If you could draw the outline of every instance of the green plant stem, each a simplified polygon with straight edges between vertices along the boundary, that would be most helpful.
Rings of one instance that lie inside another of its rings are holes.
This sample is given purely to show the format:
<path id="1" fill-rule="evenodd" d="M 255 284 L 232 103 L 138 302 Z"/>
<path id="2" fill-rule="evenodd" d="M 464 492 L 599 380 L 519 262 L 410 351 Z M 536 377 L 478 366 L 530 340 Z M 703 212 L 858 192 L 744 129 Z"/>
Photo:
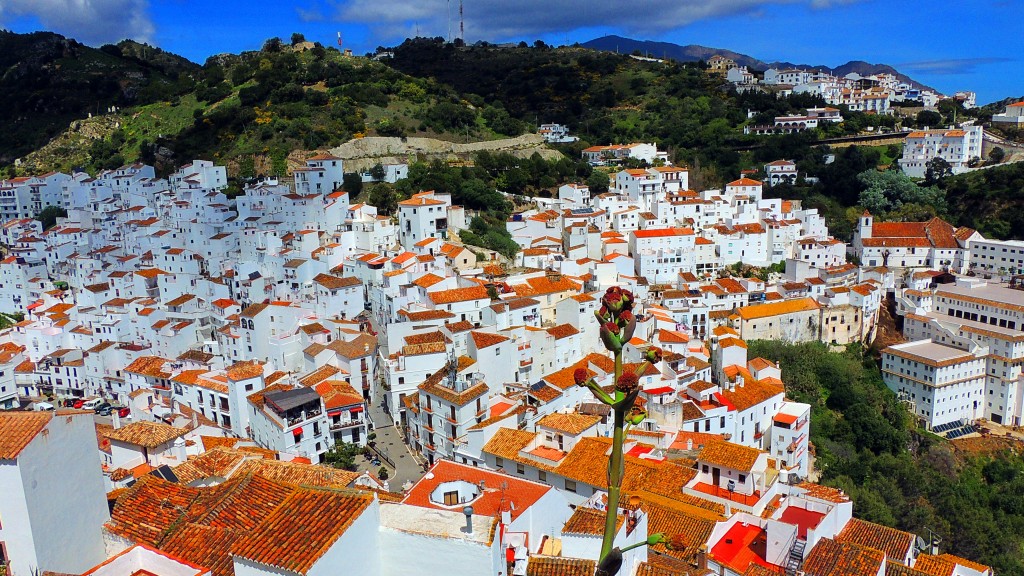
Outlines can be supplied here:
<path id="1" fill-rule="evenodd" d="M 601 559 L 605 557 L 612 551 L 616 530 L 623 466 L 623 451 L 625 410 L 622 406 L 614 408 L 614 429 L 612 453 L 609 463 L 608 474 L 608 496 L 606 521 L 602 544 Z M 622 355 L 621 351 L 615 354 L 615 383 L 621 377 L 623 369 Z"/>

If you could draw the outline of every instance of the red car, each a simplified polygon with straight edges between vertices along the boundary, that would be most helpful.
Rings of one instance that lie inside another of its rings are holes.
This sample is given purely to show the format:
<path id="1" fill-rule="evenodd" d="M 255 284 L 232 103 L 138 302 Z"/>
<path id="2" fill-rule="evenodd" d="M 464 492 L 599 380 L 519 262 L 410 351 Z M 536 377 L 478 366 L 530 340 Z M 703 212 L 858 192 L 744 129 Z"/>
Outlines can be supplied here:
<path id="1" fill-rule="evenodd" d="M 123 407 L 118 410 L 118 416 L 121 418 L 125 418 L 129 416 L 130 414 L 130 409 L 127 407 Z"/>
<path id="2" fill-rule="evenodd" d="M 81 409 L 84 403 L 84 400 L 79 399 L 74 402 L 73 408 L 76 409 Z"/>

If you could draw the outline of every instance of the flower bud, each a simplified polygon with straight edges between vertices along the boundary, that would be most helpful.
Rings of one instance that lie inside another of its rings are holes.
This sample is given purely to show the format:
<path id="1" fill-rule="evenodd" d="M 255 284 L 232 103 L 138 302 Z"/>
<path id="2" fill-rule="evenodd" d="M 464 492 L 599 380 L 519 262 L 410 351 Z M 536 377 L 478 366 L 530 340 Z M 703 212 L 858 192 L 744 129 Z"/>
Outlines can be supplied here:
<path id="1" fill-rule="evenodd" d="M 687 544 L 682 534 L 675 534 L 664 540 L 665 546 L 670 550 L 677 551 L 681 551 L 687 549 Z"/>
<path id="2" fill-rule="evenodd" d="M 658 347 L 651 346 L 645 353 L 644 359 L 652 364 L 656 364 L 662 360 L 663 356 L 663 351 Z"/>
<path id="3" fill-rule="evenodd" d="M 573 373 L 574 381 L 576 385 L 582 385 L 586 383 L 589 379 L 589 373 L 587 369 L 582 367 L 576 369 Z"/>
<path id="4" fill-rule="evenodd" d="M 639 388 L 639 377 L 633 372 L 624 372 L 617 381 L 615 385 L 616 390 L 629 394 Z"/>

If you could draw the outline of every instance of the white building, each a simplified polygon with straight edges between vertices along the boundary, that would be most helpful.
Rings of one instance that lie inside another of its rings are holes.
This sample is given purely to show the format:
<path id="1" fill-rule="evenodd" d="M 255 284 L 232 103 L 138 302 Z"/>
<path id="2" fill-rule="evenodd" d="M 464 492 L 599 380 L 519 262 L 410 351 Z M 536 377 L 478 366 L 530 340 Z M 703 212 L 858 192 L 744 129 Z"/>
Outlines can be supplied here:
<path id="1" fill-rule="evenodd" d="M 913 406 L 913 413 L 931 429 L 941 425 L 956 422 L 970 423 L 984 414 L 985 388 L 985 359 L 963 350 L 928 340 L 920 340 L 888 347 L 882 351 L 882 365 L 883 379 L 888 387 L 899 395 L 901 400 Z"/>
<path id="2" fill-rule="evenodd" d="M 0 504 L 0 551 L 6 561 L 8 573 L 17 576 L 46 572 L 82 573 L 105 559 L 105 552 L 101 529 L 108 516 L 93 416 L 87 413 L 55 415 L 51 412 L 5 412 L 0 414 Z"/>
<path id="3" fill-rule="evenodd" d="M 936 158 L 941 158 L 949 164 L 954 174 L 958 174 L 967 171 L 970 160 L 982 158 L 983 130 L 982 126 L 965 126 L 959 129 L 919 130 L 908 134 L 903 147 L 903 155 L 899 162 L 901 169 L 911 177 L 922 178 L 926 175 L 928 162 Z"/>
<path id="4" fill-rule="evenodd" d="M 992 123 L 997 126 L 1002 126 L 1016 128 L 1024 127 L 1024 101 L 1009 104 L 1001 114 L 996 114 L 992 116 Z"/>

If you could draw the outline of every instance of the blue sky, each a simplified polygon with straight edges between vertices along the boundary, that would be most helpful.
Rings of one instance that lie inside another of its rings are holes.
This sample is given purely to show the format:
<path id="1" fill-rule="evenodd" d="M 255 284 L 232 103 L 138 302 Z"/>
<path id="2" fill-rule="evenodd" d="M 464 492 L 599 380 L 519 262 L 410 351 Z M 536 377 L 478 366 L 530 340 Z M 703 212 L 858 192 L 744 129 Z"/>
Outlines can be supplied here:
<path id="1" fill-rule="evenodd" d="M 634 38 L 726 48 L 768 61 L 777 60 L 836 66 L 855 59 L 888 64 L 946 94 L 963 89 L 977 91 L 979 104 L 1024 94 L 1024 63 L 1018 55 L 1024 35 L 1019 27 L 1024 0 L 934 0 L 928 3 L 903 0 L 643 0 L 631 3 L 607 0 L 465 0 L 466 40 L 510 41 L 542 39 L 551 44 L 581 42 L 608 33 Z M 335 45 L 340 30 L 346 46 L 359 53 L 394 44 L 411 35 L 448 36 L 448 0 L 307 0 L 303 2 L 255 0 L 0 0 L 0 27 L 22 32 L 47 28 L 95 46 L 127 37 L 146 41 L 201 63 L 212 54 L 257 49 L 266 38 L 301 32 L 309 39 Z M 452 28 L 458 30 L 458 0 L 451 0 Z"/>

